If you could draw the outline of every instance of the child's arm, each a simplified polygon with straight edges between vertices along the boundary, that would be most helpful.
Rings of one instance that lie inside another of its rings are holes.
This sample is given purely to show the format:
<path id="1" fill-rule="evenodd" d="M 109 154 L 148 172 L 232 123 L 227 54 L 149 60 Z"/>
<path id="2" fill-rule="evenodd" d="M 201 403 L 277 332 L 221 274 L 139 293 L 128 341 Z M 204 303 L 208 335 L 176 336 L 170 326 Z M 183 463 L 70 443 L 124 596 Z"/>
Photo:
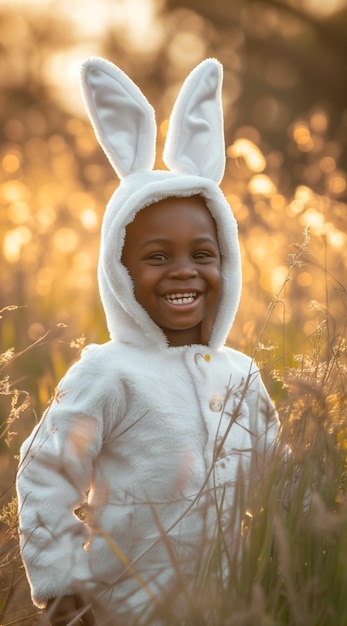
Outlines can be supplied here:
<path id="1" fill-rule="evenodd" d="M 61 415 L 59 409 L 54 404 L 30 437 L 24 443 L 21 449 L 21 460 L 17 478 L 20 542 L 22 555 L 31 587 L 33 600 L 40 608 L 44 608 L 47 598 L 73 592 L 76 584 L 86 582 L 89 576 L 87 558 L 83 546 L 87 538 L 86 526 L 74 515 L 74 510 L 83 500 L 91 475 L 91 457 L 86 449 L 83 459 L 69 440 L 72 432 L 80 430 L 83 434 L 83 416 Z M 67 429 L 66 419 L 74 423 L 75 427 Z"/>
<path id="2" fill-rule="evenodd" d="M 45 607 L 49 598 L 72 594 L 82 588 L 87 588 L 90 581 L 88 556 L 83 546 L 88 538 L 88 527 L 74 514 L 74 510 L 83 502 L 92 480 L 94 462 L 101 449 L 105 430 L 104 419 L 107 391 L 107 382 L 100 367 L 96 370 L 91 357 L 84 357 L 71 368 L 61 383 L 55 399 L 43 418 L 22 447 L 17 479 L 20 526 L 20 540 L 22 556 L 31 588 L 34 603 L 41 608 Z"/>

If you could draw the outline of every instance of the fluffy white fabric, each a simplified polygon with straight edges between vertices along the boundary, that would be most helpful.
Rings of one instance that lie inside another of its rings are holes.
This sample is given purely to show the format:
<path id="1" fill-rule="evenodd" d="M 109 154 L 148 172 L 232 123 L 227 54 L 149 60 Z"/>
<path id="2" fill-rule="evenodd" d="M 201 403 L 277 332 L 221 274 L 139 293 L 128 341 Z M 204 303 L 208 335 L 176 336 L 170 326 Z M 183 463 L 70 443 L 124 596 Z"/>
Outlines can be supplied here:
<path id="1" fill-rule="evenodd" d="M 278 429 L 276 414 L 256 368 L 248 357 L 223 346 L 238 308 L 241 286 L 241 269 L 236 220 L 218 184 L 224 172 L 225 162 L 221 97 L 222 67 L 212 58 L 201 63 L 187 79 L 177 99 L 170 122 L 164 155 L 169 171 L 153 171 L 156 129 L 153 110 L 141 92 L 123 72 L 103 59 L 91 58 L 82 67 L 82 88 L 86 106 L 100 143 L 122 181 L 107 206 L 102 229 L 98 274 L 100 291 L 112 340 L 104 345 L 88 347 L 62 380 L 55 401 L 22 447 L 17 483 L 20 514 L 21 550 L 35 603 L 43 607 L 49 598 L 72 593 L 80 587 L 93 589 L 115 614 L 128 608 L 136 612 L 149 597 L 124 562 L 131 563 L 155 595 L 173 574 L 172 553 L 184 573 L 193 573 L 196 553 L 213 527 L 214 500 L 225 490 L 225 508 L 232 507 L 235 480 L 240 462 L 245 476 L 258 471 Z M 131 277 L 120 262 L 126 226 L 136 214 L 154 201 L 173 196 L 184 197 L 201 193 L 215 221 L 222 260 L 222 296 L 208 346 L 169 347 L 165 335 L 134 298 Z M 88 492 L 89 525 L 77 519 L 73 512 Z M 214 456 L 222 437 L 231 428 L 217 461 Z M 170 555 L 161 531 L 165 531 L 173 551 Z"/>
<path id="2" fill-rule="evenodd" d="M 163 529 L 168 530 L 174 551 L 183 571 L 192 567 L 194 554 L 205 537 L 203 533 L 208 501 L 214 506 L 214 497 L 219 498 L 227 484 L 225 507 L 232 505 L 234 483 L 240 462 L 245 476 L 261 468 L 264 456 L 276 433 L 277 422 L 272 405 L 256 370 L 252 372 L 249 358 L 228 348 L 216 350 L 197 345 L 159 350 L 112 341 L 102 346 L 91 346 L 83 352 L 82 359 L 71 367 L 59 386 L 60 399 L 55 402 L 22 448 L 22 464 L 18 477 L 21 518 L 22 550 L 35 602 L 41 607 L 49 597 L 69 593 L 82 584 L 89 584 L 99 592 L 121 578 L 125 568 L 100 529 L 115 541 L 122 554 L 140 570 L 143 579 L 156 577 L 152 584 L 154 593 L 172 569 L 170 556 L 155 519 L 157 517 Z M 72 515 L 73 508 L 82 502 L 87 489 L 91 489 L 88 498 L 94 533 Z M 231 416 L 237 417 L 208 484 L 203 486 L 214 457 L 215 447 L 229 425 Z M 130 577 L 115 587 L 110 607 L 117 611 L 119 595 L 127 593 L 135 583 Z M 223 414 L 222 405 L 229 384 L 230 394 Z M 192 502 L 202 488 L 201 496 L 191 509 Z M 189 513 L 180 521 L 181 515 L 189 509 Z M 88 551 L 82 548 L 88 540 Z M 214 480 L 217 488 L 211 491 Z"/>
<path id="3" fill-rule="evenodd" d="M 225 166 L 225 154 L 221 97 L 222 65 L 214 59 L 207 59 L 198 65 L 187 78 L 177 98 L 170 120 L 163 156 L 170 171 L 152 170 L 155 154 L 156 127 L 153 109 L 138 88 L 124 73 L 106 60 L 92 57 L 86 60 L 82 67 L 82 92 L 87 109 L 99 141 L 122 182 L 109 202 L 103 223 L 99 267 L 99 285 L 111 338 L 116 339 L 131 335 L 131 339 L 139 345 L 166 344 L 166 340 L 159 328 L 155 326 L 146 313 L 133 299 L 132 286 L 120 260 L 126 226 L 139 210 L 154 202 L 170 196 L 184 197 L 199 194 L 204 197 L 217 225 L 220 250 L 222 255 L 223 293 L 215 326 L 211 338 L 211 346 L 218 346 L 225 342 L 238 307 L 241 289 L 241 265 L 236 223 L 229 204 L 218 185 L 223 175 Z M 129 314 L 133 321 L 129 327 Z"/>

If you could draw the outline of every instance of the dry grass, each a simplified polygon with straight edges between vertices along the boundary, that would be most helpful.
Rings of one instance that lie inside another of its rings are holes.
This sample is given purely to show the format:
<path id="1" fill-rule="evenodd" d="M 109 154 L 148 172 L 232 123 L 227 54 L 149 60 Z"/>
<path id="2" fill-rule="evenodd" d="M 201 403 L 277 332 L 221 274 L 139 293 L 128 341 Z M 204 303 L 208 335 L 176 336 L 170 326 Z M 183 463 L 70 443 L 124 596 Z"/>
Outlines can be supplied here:
<path id="1" fill-rule="evenodd" d="M 166 625 L 183 624 L 188 626 L 346 626 L 347 612 L 347 508 L 346 490 L 347 468 L 347 345 L 346 336 L 347 302 L 345 289 L 339 283 L 340 301 L 345 308 L 338 325 L 326 306 L 311 336 L 302 347 L 301 354 L 288 351 L 284 360 L 282 352 L 272 346 L 269 360 L 261 362 L 265 378 L 277 385 L 278 407 L 283 429 L 283 441 L 291 446 L 292 454 L 285 464 L 275 457 L 261 489 L 251 490 L 251 500 L 237 541 L 230 544 L 227 530 L 219 530 L 206 558 L 202 559 L 193 589 L 188 590 L 178 572 L 175 585 L 153 604 L 153 611 L 145 624 L 149 625 L 159 621 Z M 1 485 L 1 523 L 0 616 L 2 625 L 43 623 L 43 618 L 31 605 L 28 588 L 18 551 L 16 507 L 13 498 L 17 448 L 21 422 L 26 420 L 30 410 L 28 394 L 19 391 L 6 372 L 14 359 L 20 359 L 21 355 L 8 350 L 1 357 L 1 390 L 8 416 L 2 424 Z M 266 323 L 258 339 L 255 358 L 264 354 L 263 338 L 273 310 L 282 303 L 280 290 L 270 308 Z M 289 277 L 307 251 L 307 237 L 291 259 Z M 244 505 L 243 484 L 241 476 L 236 489 L 234 512 Z M 171 609 L 179 597 L 185 608 L 183 622 L 173 617 Z M 54 338 L 59 328 L 39 339 L 39 344 Z M 228 562 L 227 568 L 221 566 L 222 553 Z"/>

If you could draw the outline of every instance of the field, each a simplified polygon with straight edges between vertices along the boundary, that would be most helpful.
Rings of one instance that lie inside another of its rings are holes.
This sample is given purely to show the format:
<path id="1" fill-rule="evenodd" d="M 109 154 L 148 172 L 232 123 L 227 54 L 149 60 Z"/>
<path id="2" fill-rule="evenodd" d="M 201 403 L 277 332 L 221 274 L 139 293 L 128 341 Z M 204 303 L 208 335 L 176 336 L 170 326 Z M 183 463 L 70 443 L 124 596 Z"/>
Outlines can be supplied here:
<path id="1" fill-rule="evenodd" d="M 338 325 L 326 309 L 324 317 L 301 346 L 301 354 L 295 354 L 287 349 L 284 355 L 280 341 L 288 341 L 285 326 L 273 341 L 268 333 L 275 330 L 270 321 L 277 307 L 281 305 L 281 289 L 268 308 L 267 318 L 255 345 L 255 355 L 272 394 L 276 399 L 283 430 L 283 441 L 292 448 L 292 457 L 283 469 L 275 459 L 261 491 L 253 494 L 243 532 L 227 557 L 231 566 L 227 577 L 223 569 L 212 573 L 209 568 L 202 569 L 196 582 L 196 590 L 185 599 L 190 610 L 186 624 L 244 625 L 337 626 L 346 624 L 347 600 L 345 592 L 347 579 L 347 517 L 346 494 L 347 463 L 346 340 L 344 322 Z M 3 625 L 45 623 L 31 605 L 28 588 L 18 552 L 17 517 L 14 495 L 14 481 L 17 461 L 18 445 L 35 421 L 38 402 L 45 402 L 52 392 L 55 373 L 66 364 L 81 346 L 79 341 L 72 341 L 69 347 L 58 337 L 65 329 L 56 327 L 20 353 L 8 350 L 2 354 L 2 398 L 7 405 L 8 417 L 2 424 L 1 547 L 2 558 L 0 607 Z M 45 375 L 36 374 L 37 398 L 34 402 L 18 383 L 25 377 L 25 370 L 19 375 L 21 359 L 29 370 L 28 359 L 34 360 L 38 352 L 45 365 Z M 154 617 L 163 619 L 165 624 L 175 623 L 168 608 L 182 588 L 179 580 L 176 587 L 154 607 Z M 296 248 L 284 285 L 308 252 L 308 243 L 307 239 Z M 220 533 L 213 548 L 217 555 L 228 538 Z M 235 504 L 235 514 L 243 499 L 243 485 L 240 479 Z M 16 311 L 10 307 L 2 312 L 2 319 L 9 324 Z M 347 294 L 339 285 L 341 307 Z"/>
<path id="2" fill-rule="evenodd" d="M 121 65 L 136 81 L 157 110 L 158 130 L 157 168 L 163 167 L 161 159 L 169 112 L 181 83 L 192 66 L 206 56 L 216 56 L 224 63 L 224 100 L 227 165 L 222 187 L 238 222 L 243 266 L 243 290 L 239 311 L 227 343 L 253 357 L 277 407 L 282 427 L 281 439 L 293 451 L 284 466 L 275 458 L 260 491 L 254 488 L 238 539 L 227 554 L 229 568 L 220 567 L 220 554 L 229 540 L 219 527 L 212 547 L 214 570 L 202 562 L 193 592 L 185 593 L 182 579 L 155 603 L 147 624 L 175 625 L 170 605 L 183 594 L 187 609 L 184 626 L 347 626 L 347 283 L 347 215 L 346 10 L 322 18 L 301 9 L 310 2 L 234 2 L 226 1 L 142 2 L 157 8 L 150 17 L 154 32 L 140 41 L 140 30 L 126 32 L 124 25 L 107 26 L 93 37 L 80 30 L 81 41 L 76 44 L 74 21 L 56 9 L 52 19 L 48 0 L 40 8 L 0 6 L 2 85 L 0 116 L 0 264 L 0 626 L 47 624 L 47 619 L 33 607 L 18 549 L 17 516 L 14 486 L 20 446 L 49 403 L 58 382 L 85 344 L 108 341 L 96 278 L 100 228 L 106 203 L 119 182 L 98 145 L 69 79 L 78 82 L 77 64 L 88 54 L 100 54 Z M 243 506 L 243 484 L 241 478 L 236 491 L 234 514 Z M 97 5 L 111 8 L 112 2 L 105 0 Z"/>

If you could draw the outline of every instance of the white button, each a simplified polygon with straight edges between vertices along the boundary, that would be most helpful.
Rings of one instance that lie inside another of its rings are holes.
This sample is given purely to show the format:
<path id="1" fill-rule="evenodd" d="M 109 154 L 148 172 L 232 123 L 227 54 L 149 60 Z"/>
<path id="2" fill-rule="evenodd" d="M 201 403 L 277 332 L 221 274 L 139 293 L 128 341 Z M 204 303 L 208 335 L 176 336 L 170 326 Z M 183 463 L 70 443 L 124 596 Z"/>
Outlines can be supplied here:
<path id="1" fill-rule="evenodd" d="M 219 412 L 222 410 L 223 404 L 219 396 L 215 395 L 214 395 L 211 400 L 209 404 L 210 409 L 214 412 Z"/>

